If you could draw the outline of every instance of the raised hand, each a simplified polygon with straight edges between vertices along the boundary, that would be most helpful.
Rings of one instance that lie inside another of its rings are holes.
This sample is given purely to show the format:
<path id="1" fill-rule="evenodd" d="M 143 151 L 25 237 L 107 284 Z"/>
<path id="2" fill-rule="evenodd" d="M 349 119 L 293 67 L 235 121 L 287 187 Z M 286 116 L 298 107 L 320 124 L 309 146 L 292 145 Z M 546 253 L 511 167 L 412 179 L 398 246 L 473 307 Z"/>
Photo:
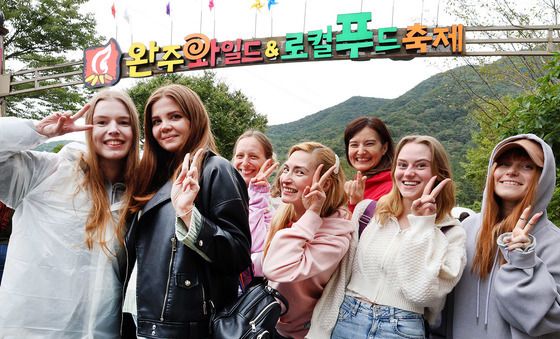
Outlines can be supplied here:
<path id="1" fill-rule="evenodd" d="M 303 192 L 302 201 L 303 205 L 306 210 L 311 210 L 315 212 L 320 215 L 320 212 L 326 198 L 326 195 L 324 191 L 326 182 L 329 177 L 337 167 L 336 163 L 330 168 L 321 176 L 320 174 L 322 169 L 324 165 L 320 164 L 317 168 L 313 176 L 312 185 L 305 188 Z"/>
<path id="2" fill-rule="evenodd" d="M 268 185 L 268 179 L 269 177 L 279 165 L 279 163 L 275 162 L 271 159 L 269 159 L 264 162 L 259 171 L 255 177 L 251 178 L 250 182 L 254 185 L 260 186 L 264 186 Z"/>
<path id="3" fill-rule="evenodd" d="M 543 212 L 536 213 L 528 220 L 530 214 L 531 206 L 527 206 L 522 213 L 512 232 L 511 237 L 504 238 L 504 242 L 508 245 L 508 250 L 513 250 L 517 248 L 525 248 L 530 245 L 531 241 L 529 236 L 534 226 L 538 221 L 541 216 L 542 216 Z"/>
<path id="4" fill-rule="evenodd" d="M 171 197 L 173 206 L 175 209 L 177 216 L 182 217 L 186 217 L 191 212 L 194 205 L 194 201 L 200 188 L 198 182 L 199 174 L 196 166 L 198 158 L 202 155 L 204 149 L 200 148 L 194 155 L 191 162 L 191 157 L 190 153 L 186 153 L 182 166 L 181 171 L 173 184 L 171 192 Z"/>
<path id="5" fill-rule="evenodd" d="M 42 119 L 35 127 L 35 128 L 38 133 L 50 138 L 72 132 L 83 131 L 88 130 L 93 128 L 93 125 L 76 125 L 75 122 L 85 114 L 90 107 L 90 104 L 86 104 L 75 114 L 56 112 Z"/>
<path id="6" fill-rule="evenodd" d="M 445 185 L 451 181 L 451 179 L 447 178 L 442 181 L 432 190 L 433 185 L 434 185 L 437 178 L 438 177 L 434 176 L 428 182 L 424 188 L 423 195 L 412 203 L 411 210 L 413 215 L 424 216 L 436 214 L 437 210 L 436 202 L 436 198 L 443 189 Z"/>
<path id="7" fill-rule="evenodd" d="M 345 183 L 344 188 L 349 198 L 349 203 L 354 205 L 358 203 L 364 199 L 365 183 L 367 177 L 362 175 L 361 171 L 358 171 L 355 180 L 349 180 Z"/>

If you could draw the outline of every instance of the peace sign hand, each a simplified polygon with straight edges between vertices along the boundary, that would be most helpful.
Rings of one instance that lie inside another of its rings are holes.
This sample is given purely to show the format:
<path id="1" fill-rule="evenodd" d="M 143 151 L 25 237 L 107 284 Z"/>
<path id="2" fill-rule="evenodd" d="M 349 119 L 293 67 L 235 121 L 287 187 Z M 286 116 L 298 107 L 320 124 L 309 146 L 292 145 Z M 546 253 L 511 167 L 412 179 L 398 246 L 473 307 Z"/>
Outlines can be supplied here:
<path id="1" fill-rule="evenodd" d="M 268 184 L 268 179 L 269 177 L 279 165 L 279 163 L 278 162 L 274 162 L 273 159 L 269 159 L 264 162 L 259 171 L 255 177 L 251 178 L 250 182 L 254 185 L 259 186 L 267 186 Z"/>
<path id="2" fill-rule="evenodd" d="M 534 214 L 528 222 L 527 220 L 530 213 L 531 206 L 527 206 L 522 213 L 512 232 L 511 237 L 504 238 L 504 243 L 507 244 L 509 251 L 519 248 L 525 248 L 531 244 L 531 240 L 529 236 L 534 226 L 538 221 L 543 214 L 543 212 L 539 212 Z"/>
<path id="3" fill-rule="evenodd" d="M 349 203 L 354 205 L 358 203 L 364 199 L 365 183 L 367 177 L 362 175 L 361 171 L 358 171 L 355 180 L 349 180 L 345 183 L 344 188 L 349 198 Z"/>
<path id="4" fill-rule="evenodd" d="M 199 158 L 204 150 L 201 147 L 195 154 L 190 162 L 190 153 L 186 154 L 183 162 L 181 171 L 177 178 L 174 182 L 172 187 L 171 194 L 172 203 L 178 217 L 182 217 L 186 216 L 191 212 L 194 205 L 194 201 L 200 188 L 198 182 L 199 174 L 196 166 L 198 157 Z"/>
<path id="5" fill-rule="evenodd" d="M 437 210 L 436 202 L 436 198 L 443 189 L 445 185 L 451 181 L 451 179 L 447 178 L 442 181 L 432 190 L 433 185 L 434 185 L 437 178 L 438 177 L 434 176 L 429 180 L 424 189 L 423 194 L 420 198 L 415 200 L 412 204 L 411 209 L 413 215 L 420 216 L 426 216 L 436 214 Z"/>
<path id="6" fill-rule="evenodd" d="M 303 192 L 302 201 L 303 205 L 306 210 L 311 210 L 320 215 L 320 212 L 326 198 L 326 195 L 324 191 L 326 182 L 337 166 L 336 164 L 327 170 L 322 176 L 320 175 L 321 171 L 324 166 L 322 163 L 317 168 L 314 174 L 312 183 L 311 187 L 307 186 Z"/>
<path id="7" fill-rule="evenodd" d="M 83 131 L 88 130 L 93 128 L 93 125 L 85 125 L 79 126 L 74 123 L 87 112 L 90 107 L 90 104 L 85 104 L 76 114 L 72 115 L 68 112 L 56 112 L 42 119 L 35 127 L 37 132 L 49 138 L 72 132 Z"/>

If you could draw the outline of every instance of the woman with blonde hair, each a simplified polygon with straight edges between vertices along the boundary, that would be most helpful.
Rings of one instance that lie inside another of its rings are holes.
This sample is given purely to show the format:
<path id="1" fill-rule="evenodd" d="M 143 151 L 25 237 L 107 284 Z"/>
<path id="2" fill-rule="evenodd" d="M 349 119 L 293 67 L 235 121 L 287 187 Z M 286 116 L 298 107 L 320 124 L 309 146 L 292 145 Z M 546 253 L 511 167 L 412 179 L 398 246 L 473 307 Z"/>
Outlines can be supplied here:
<path id="1" fill-rule="evenodd" d="M 128 95 L 119 91 L 106 90 L 100 92 L 76 114 L 54 113 L 35 124 L 31 121 L 13 118 L 0 118 L 0 200 L 15 210 L 6 264 L 0 291 L 0 337 L 81 338 L 120 338 L 122 282 L 118 273 L 124 254 L 125 212 L 121 207 L 132 198 L 133 182 L 139 157 L 139 127 L 136 109 Z M 58 154 L 31 150 L 51 137 L 86 130 L 86 149 L 75 143 L 65 146 Z M 77 125 L 76 120 L 85 115 L 86 125 Z"/>
<path id="2" fill-rule="evenodd" d="M 310 338 L 425 338 L 424 319 L 432 322 L 443 306 L 446 296 L 460 279 L 465 263 L 465 233 L 458 221 L 449 214 L 455 202 L 454 186 L 451 180 L 451 168 L 445 148 L 435 138 L 428 136 L 406 136 L 398 143 L 392 167 L 393 188 L 390 193 L 380 199 L 375 214 L 359 238 L 355 232 L 351 247 L 339 270 L 327 287 L 313 315 Z M 358 219 L 369 202 L 365 200 L 356 206 L 353 219 L 354 227 L 358 229 Z"/>
<path id="3" fill-rule="evenodd" d="M 540 138 L 532 134 L 523 134 L 510 137 L 497 144 L 490 158 L 481 212 L 465 220 L 463 224 L 467 232 L 467 270 L 454 290 L 453 313 L 446 313 L 447 319 L 452 320 L 446 327 L 453 332 L 446 335 L 451 338 L 560 338 L 560 328 L 560 231 L 547 217 L 547 208 L 555 190 L 556 169 L 552 148 Z"/>
<path id="4" fill-rule="evenodd" d="M 249 222 L 252 240 L 251 250 L 252 268 L 255 277 L 262 277 L 262 256 L 266 238 L 273 213 L 273 208 L 271 202 L 270 185 L 267 179 L 279 165 L 276 161 L 271 142 L 265 134 L 256 130 L 248 130 L 239 136 L 234 146 L 232 164 L 240 173 L 244 179 L 248 189 L 249 199 Z M 242 282 L 244 288 L 250 283 L 252 277 L 250 272 L 244 272 L 242 276 Z"/>
<path id="5" fill-rule="evenodd" d="M 209 338 L 210 317 L 213 312 L 232 302 L 237 298 L 239 274 L 250 265 L 250 235 L 248 221 L 248 201 L 247 190 L 240 175 L 227 160 L 217 155 L 208 113 L 198 95 L 188 87 L 172 84 L 157 89 L 150 96 L 145 106 L 144 125 L 146 138 L 143 156 L 140 165 L 135 199 L 129 207 L 130 213 L 136 213 L 127 237 L 130 262 L 136 262 L 137 272 L 136 289 L 138 336 L 151 338 Z"/>
<path id="6" fill-rule="evenodd" d="M 274 216 L 266 243 L 263 264 L 264 275 L 269 280 L 269 284 L 285 296 L 290 304 L 288 312 L 281 317 L 277 325 L 277 337 L 303 338 L 307 333 L 313 309 L 325 286 L 348 249 L 352 231 L 349 212 L 345 206 L 347 199 L 344 189 L 345 180 L 338 157 L 330 148 L 315 142 L 305 142 L 292 147 L 289 152 L 289 159 L 281 166 L 279 184 L 283 203 Z"/>

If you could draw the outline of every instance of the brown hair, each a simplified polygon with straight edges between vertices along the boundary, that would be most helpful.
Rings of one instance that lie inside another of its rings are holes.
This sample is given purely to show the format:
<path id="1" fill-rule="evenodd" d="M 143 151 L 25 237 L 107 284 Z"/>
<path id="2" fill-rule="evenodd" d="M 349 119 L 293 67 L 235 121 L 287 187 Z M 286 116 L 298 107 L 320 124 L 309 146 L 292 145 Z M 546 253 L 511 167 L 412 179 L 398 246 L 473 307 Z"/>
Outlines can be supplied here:
<path id="1" fill-rule="evenodd" d="M 138 172 L 143 174 L 138 178 L 134 200 L 128 209 L 131 214 L 138 211 L 153 195 L 156 191 L 175 175 L 176 171 L 180 168 L 186 154 L 195 152 L 201 148 L 218 153 L 210 126 L 209 116 L 199 96 L 188 87 L 177 84 L 171 84 L 155 90 L 147 100 L 144 113 L 144 123 L 145 139 L 143 156 L 140 162 Z M 171 153 L 162 148 L 152 134 L 152 108 L 154 103 L 164 97 L 170 98 L 177 104 L 190 123 L 189 135 L 185 143 L 178 152 Z M 198 168 L 202 169 L 203 155 L 199 160 Z"/>
<path id="2" fill-rule="evenodd" d="M 452 179 L 452 171 L 448 155 L 443 146 L 438 140 L 430 136 L 414 135 L 402 137 L 396 148 L 396 156 L 393 162 L 391 171 L 393 186 L 390 192 L 379 200 L 376 210 L 376 216 L 382 225 L 386 223 L 391 216 L 398 218 L 404 213 L 403 199 L 395 180 L 396 160 L 401 150 L 406 144 L 410 143 L 425 144 L 430 150 L 432 155 L 431 164 L 432 175 L 437 176 L 436 184 L 447 178 Z M 455 187 L 453 182 L 447 183 L 436 199 L 436 204 L 437 208 L 436 217 L 436 222 L 442 221 L 446 216 L 450 215 L 451 211 L 455 204 Z"/>
<path id="3" fill-rule="evenodd" d="M 506 151 L 494 160 L 486 184 L 486 197 L 483 208 L 482 222 L 478 236 L 472 268 L 472 272 L 477 274 L 483 279 L 487 277 L 492 270 L 494 255 L 497 250 L 497 239 L 499 235 L 513 230 L 523 211 L 526 207 L 533 204 L 537 191 L 538 183 L 542 169 L 537 166 L 537 171 L 529 184 L 528 191 L 524 197 L 508 215 L 503 215 L 501 204 L 501 200 L 495 193 L 495 187 L 493 176 L 499 161 L 504 158 L 510 156 L 527 158 L 532 161 L 528 154 L 521 147 L 517 147 Z M 499 254 L 502 264 L 504 261 L 503 257 Z"/>
<path id="4" fill-rule="evenodd" d="M 367 174 L 371 176 L 376 173 L 387 170 L 392 167 L 391 166 L 394 155 L 394 145 L 389 130 L 383 121 L 376 117 L 371 117 L 363 116 L 355 119 L 348 123 L 344 132 L 344 138 L 346 158 L 349 164 L 352 166 L 348 155 L 350 139 L 354 137 L 359 132 L 368 127 L 376 131 L 380 138 L 382 145 L 387 145 L 387 150 L 380 160 L 379 164 L 374 168 L 370 169 Z"/>
<path id="5" fill-rule="evenodd" d="M 323 218 L 334 214 L 337 210 L 345 205 L 347 198 L 344 188 L 345 178 L 344 173 L 339 165 L 338 173 L 332 173 L 330 177 L 331 182 L 325 192 L 326 198 L 319 216 Z M 288 153 L 288 157 L 296 151 L 302 151 L 313 155 L 315 164 L 315 168 L 321 164 L 324 164 L 320 174 L 322 175 L 336 163 L 336 156 L 333 150 L 317 142 L 304 142 L 299 144 L 292 146 Z M 272 220 L 265 245 L 264 252 L 265 257 L 272 240 L 276 232 L 287 227 L 292 221 L 295 216 L 294 208 L 292 204 L 283 204 L 275 214 Z"/>
<path id="6" fill-rule="evenodd" d="M 274 159 L 273 147 L 268 137 L 263 133 L 257 130 L 250 129 L 246 131 L 238 137 L 235 143 L 233 150 L 233 155 L 235 158 L 236 149 L 239 141 L 245 138 L 251 137 L 255 138 L 262 147 L 264 151 L 265 159 Z"/>
<path id="7" fill-rule="evenodd" d="M 105 179 L 103 173 L 100 169 L 99 158 L 94 147 L 92 131 L 87 129 L 86 134 L 87 152 L 80 161 L 80 165 L 84 172 L 84 180 L 83 185 L 91 196 L 93 206 L 86 222 L 85 232 L 87 248 L 92 249 L 95 242 L 99 243 L 104 251 L 111 252 L 106 243 L 105 236 L 107 225 L 113 221 L 105 185 Z M 134 180 L 139 160 L 139 118 L 134 103 L 126 93 L 114 90 L 104 90 L 97 93 L 90 102 L 90 107 L 85 116 L 85 124 L 93 124 L 93 118 L 97 104 L 102 101 L 108 101 L 112 100 L 121 102 L 127 109 L 130 119 L 130 124 L 133 135 L 131 148 L 127 156 L 123 176 L 125 187 L 124 204 L 128 203 L 132 198 L 134 187 Z M 120 213 L 119 221 L 115 229 L 115 233 L 120 243 L 124 245 L 124 236 L 127 211 L 123 208 Z"/>

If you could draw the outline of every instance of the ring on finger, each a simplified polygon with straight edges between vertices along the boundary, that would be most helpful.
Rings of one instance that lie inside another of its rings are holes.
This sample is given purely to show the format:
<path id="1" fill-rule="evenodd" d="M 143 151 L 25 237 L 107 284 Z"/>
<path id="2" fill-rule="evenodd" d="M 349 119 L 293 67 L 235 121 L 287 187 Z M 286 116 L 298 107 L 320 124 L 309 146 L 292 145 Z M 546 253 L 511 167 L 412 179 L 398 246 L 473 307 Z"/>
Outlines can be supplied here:
<path id="1" fill-rule="evenodd" d="M 519 220 L 525 221 L 528 220 L 522 217 L 519 217 Z"/>

